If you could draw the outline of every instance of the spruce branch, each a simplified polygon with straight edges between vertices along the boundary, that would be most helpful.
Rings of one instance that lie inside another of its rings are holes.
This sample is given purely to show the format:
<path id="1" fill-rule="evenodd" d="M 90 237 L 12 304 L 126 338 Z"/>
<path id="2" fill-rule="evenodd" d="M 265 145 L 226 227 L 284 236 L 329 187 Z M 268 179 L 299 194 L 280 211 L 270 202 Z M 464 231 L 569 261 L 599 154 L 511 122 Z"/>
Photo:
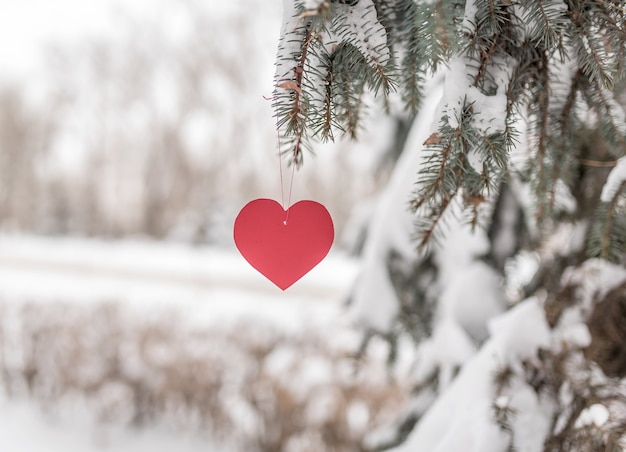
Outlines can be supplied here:
<path id="1" fill-rule="evenodd" d="M 329 139 L 334 142 L 333 129 L 332 131 L 333 118 L 332 99 L 333 95 L 332 84 L 332 73 L 329 71 L 325 79 L 326 85 L 326 90 L 324 102 L 325 104 L 325 112 L 323 125 L 321 134 L 323 139 Z"/>
<path id="2" fill-rule="evenodd" d="M 530 25 L 529 35 L 532 43 L 542 48 L 552 50 L 562 46 L 562 37 L 567 27 L 568 23 L 565 6 L 563 2 L 539 0 L 523 1 L 522 4 L 526 10 L 524 21 Z"/>
<path id="3" fill-rule="evenodd" d="M 578 63 L 582 71 L 592 82 L 596 82 L 607 89 L 611 89 L 614 82 L 614 78 L 610 66 L 613 60 L 602 41 L 602 37 L 597 35 L 592 24 L 580 10 L 575 10 L 571 13 L 575 26 L 574 33 L 571 33 L 570 37 L 576 50 Z"/>
<path id="4" fill-rule="evenodd" d="M 585 100 L 589 107 L 595 111 L 598 117 L 598 127 L 601 131 L 603 137 L 608 145 L 612 155 L 616 158 L 626 154 L 626 124 L 624 124 L 624 116 L 626 113 L 622 107 L 616 101 L 613 93 L 603 87 L 597 82 L 585 78 L 583 81 L 585 85 L 582 91 Z"/>
<path id="5" fill-rule="evenodd" d="M 541 195 L 547 182 L 544 174 L 547 154 L 547 145 L 549 138 L 548 122 L 549 118 L 549 91 L 550 87 L 548 61 L 545 52 L 541 54 L 541 62 L 539 72 L 539 77 L 537 101 L 538 108 L 537 109 L 538 120 L 537 131 L 538 135 L 537 154 L 537 158 L 536 189 L 535 189 L 538 206 L 535 215 L 536 222 L 539 223 L 544 219 L 544 214 L 545 204 L 542 199 Z M 551 181 L 550 187 L 549 191 L 554 191 L 554 185 L 556 181 Z M 554 194 L 550 194 L 550 198 L 553 198 Z"/>
<path id="6" fill-rule="evenodd" d="M 435 233 L 456 196 L 459 190 L 458 186 L 452 191 L 451 196 L 444 196 L 427 220 L 423 217 L 420 218 L 416 224 L 418 231 L 419 242 L 417 248 L 420 249 L 424 249 L 436 237 Z"/>
<path id="7" fill-rule="evenodd" d="M 274 104 L 281 132 L 296 163 L 301 164 L 302 149 L 315 139 L 334 140 L 338 132 L 357 139 L 365 111 L 364 99 L 369 92 L 388 104 L 388 95 L 397 88 L 411 116 L 419 110 L 425 80 L 434 72 L 447 64 L 446 78 L 468 85 L 447 95 L 436 131 L 425 144 L 424 156 L 410 208 L 421 215 L 417 230 L 428 238 L 435 237 L 447 213 L 455 199 L 473 226 L 479 224 L 479 212 L 496 196 L 503 177 L 513 173 L 530 184 L 536 203 L 533 219 L 543 226 L 539 234 L 546 234 L 562 215 L 583 219 L 585 208 L 595 203 L 575 185 L 587 166 L 603 167 L 626 153 L 626 114 L 617 93 L 626 72 L 626 13 L 620 0 L 435 0 L 426 3 L 409 0 L 319 0 L 309 11 L 299 2 L 283 43 L 289 50 L 278 58 L 286 66 L 292 65 L 294 70 L 280 78 Z M 605 255 L 602 231 L 616 229 L 623 203 L 620 197 L 614 206 L 607 205 L 595 239 L 597 255 Z M 517 146 L 529 144 L 526 162 L 512 164 L 510 154 Z M 561 201 L 570 191 L 582 205 L 566 208 Z M 598 142 L 591 143 L 583 137 L 592 131 Z M 516 139 L 522 132 L 530 139 L 520 144 Z M 610 244 L 619 245 L 619 240 L 611 239 Z"/>
<path id="8" fill-rule="evenodd" d="M 284 152 L 290 153 L 291 162 L 299 167 L 302 163 L 302 144 L 307 130 L 306 125 L 307 101 L 303 85 L 304 70 L 310 45 L 317 36 L 308 25 L 303 34 L 300 46 L 300 55 L 296 57 L 298 62 L 293 68 L 293 72 L 290 79 L 278 80 L 274 96 L 274 106 L 277 117 L 277 127 L 284 132 L 284 137 L 288 138 L 288 146 L 291 148 Z"/>
<path id="9" fill-rule="evenodd" d="M 310 139 L 334 140 L 335 131 L 345 132 L 355 139 L 360 123 L 364 92 L 368 90 L 377 95 L 387 96 L 395 87 L 394 64 L 389 52 L 385 29 L 378 20 L 373 0 L 333 2 L 324 0 L 308 10 L 300 2 L 292 12 L 287 9 L 284 28 L 286 32 L 283 37 L 278 59 L 277 79 L 273 105 L 276 113 L 278 127 L 292 162 L 299 166 L 303 160 L 303 148 L 310 148 Z M 284 66 L 291 67 L 291 71 L 285 71 Z"/>
<path id="10" fill-rule="evenodd" d="M 495 35 L 490 41 L 490 43 L 487 49 L 481 49 L 480 52 L 481 59 L 480 61 L 480 65 L 476 74 L 473 81 L 473 86 L 479 86 L 486 72 L 486 68 L 495 52 L 499 46 L 499 35 Z"/>

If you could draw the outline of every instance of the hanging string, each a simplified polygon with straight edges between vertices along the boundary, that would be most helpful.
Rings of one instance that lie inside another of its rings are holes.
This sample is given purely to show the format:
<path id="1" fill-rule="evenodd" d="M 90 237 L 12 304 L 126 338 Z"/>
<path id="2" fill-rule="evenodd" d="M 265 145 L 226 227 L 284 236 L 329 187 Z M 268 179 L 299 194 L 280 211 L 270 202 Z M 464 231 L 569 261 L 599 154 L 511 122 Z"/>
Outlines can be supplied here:
<path id="1" fill-rule="evenodd" d="M 292 170 L 290 184 L 288 199 L 288 206 L 286 210 L 286 214 L 285 219 L 283 222 L 284 225 L 287 225 L 290 210 L 292 193 L 293 185 L 294 178 L 296 165 L 294 161 L 292 164 Z"/>
<path id="2" fill-rule="evenodd" d="M 287 225 L 291 203 L 293 188 L 293 184 L 295 173 L 295 169 L 296 165 L 295 162 L 292 162 L 292 170 L 290 180 L 287 204 L 285 204 L 284 189 L 284 180 L 280 141 L 280 132 L 277 126 L 278 152 L 279 167 L 280 179 L 281 203 L 283 208 L 286 212 L 285 218 L 283 222 L 284 225 Z"/>
<path id="3" fill-rule="evenodd" d="M 277 119 L 276 127 L 277 135 L 278 154 L 279 166 L 280 182 L 281 200 L 281 204 L 286 213 L 285 219 L 282 224 L 287 225 L 292 196 L 294 176 L 295 176 L 295 166 L 296 168 L 295 158 L 292 164 L 292 171 L 290 180 L 289 191 L 287 202 L 285 205 L 284 188 L 284 180 L 282 160 L 281 144 L 280 135 L 280 130 L 278 124 L 278 117 Z M 273 100 L 274 96 L 269 97 L 263 96 L 264 100 Z"/>
<path id="4" fill-rule="evenodd" d="M 277 124 L 277 134 L 278 152 L 278 156 L 280 175 L 280 181 L 281 201 L 281 205 L 285 211 L 284 189 L 283 176 L 282 159 L 280 145 L 280 132 Z"/>

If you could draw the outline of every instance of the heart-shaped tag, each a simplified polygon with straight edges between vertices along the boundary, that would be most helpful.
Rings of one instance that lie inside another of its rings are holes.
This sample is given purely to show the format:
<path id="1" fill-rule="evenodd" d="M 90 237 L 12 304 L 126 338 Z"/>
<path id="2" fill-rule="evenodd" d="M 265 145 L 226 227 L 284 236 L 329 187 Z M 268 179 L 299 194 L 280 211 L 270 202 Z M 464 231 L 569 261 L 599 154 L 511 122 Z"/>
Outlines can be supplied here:
<path id="1" fill-rule="evenodd" d="M 334 229 L 331 216 L 323 205 L 314 201 L 306 200 L 297 202 L 286 211 L 278 202 L 270 199 L 256 199 L 245 205 L 237 216 L 234 225 L 234 241 L 241 254 L 254 268 L 284 291 L 312 269 L 328 254 L 334 238 Z"/>

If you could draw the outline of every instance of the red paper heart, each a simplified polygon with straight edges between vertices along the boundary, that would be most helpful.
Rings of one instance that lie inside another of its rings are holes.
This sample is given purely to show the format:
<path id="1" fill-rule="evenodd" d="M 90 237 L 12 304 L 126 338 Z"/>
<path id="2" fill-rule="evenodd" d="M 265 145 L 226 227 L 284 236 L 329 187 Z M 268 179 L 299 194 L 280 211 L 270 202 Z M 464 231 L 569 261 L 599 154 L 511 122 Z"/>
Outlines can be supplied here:
<path id="1" fill-rule="evenodd" d="M 330 215 L 324 206 L 314 201 L 307 200 L 297 202 L 288 209 L 288 214 L 278 202 L 270 199 L 256 199 L 245 205 L 236 218 L 234 226 L 234 238 L 236 246 L 245 259 L 256 269 L 284 291 L 312 269 L 328 254 L 334 238 L 334 228 Z"/>

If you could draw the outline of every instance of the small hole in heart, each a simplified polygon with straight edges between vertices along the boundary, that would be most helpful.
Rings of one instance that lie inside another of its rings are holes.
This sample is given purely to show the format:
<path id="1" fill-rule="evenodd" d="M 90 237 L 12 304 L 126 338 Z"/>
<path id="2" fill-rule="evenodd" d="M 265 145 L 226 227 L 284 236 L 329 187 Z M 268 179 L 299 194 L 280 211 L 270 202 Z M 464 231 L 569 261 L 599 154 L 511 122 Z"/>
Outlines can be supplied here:
<path id="1" fill-rule="evenodd" d="M 287 225 L 287 221 L 285 219 L 283 222 L 283 225 L 287 226 L 285 225 Z"/>

